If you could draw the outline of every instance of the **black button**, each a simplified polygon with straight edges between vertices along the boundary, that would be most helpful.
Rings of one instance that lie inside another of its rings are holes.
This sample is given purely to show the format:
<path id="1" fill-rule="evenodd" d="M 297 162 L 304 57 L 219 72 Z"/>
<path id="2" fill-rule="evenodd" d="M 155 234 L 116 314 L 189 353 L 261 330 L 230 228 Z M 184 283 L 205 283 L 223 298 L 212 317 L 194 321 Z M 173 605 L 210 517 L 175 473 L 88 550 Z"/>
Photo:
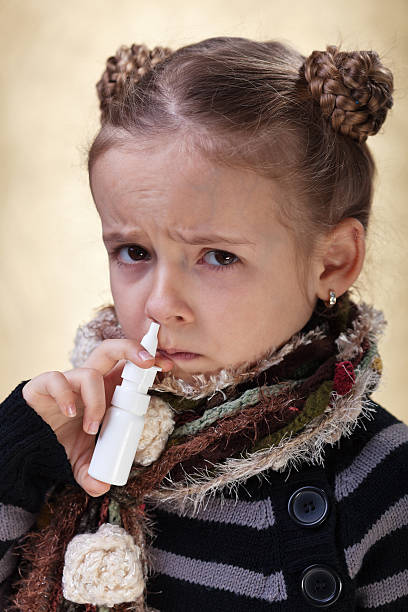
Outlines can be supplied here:
<path id="1" fill-rule="evenodd" d="M 313 527 L 321 524 L 327 517 L 329 509 L 328 499 L 324 490 L 311 486 L 305 486 L 295 491 L 291 496 L 288 503 L 288 511 L 291 518 L 297 523 L 306 527 Z"/>
<path id="2" fill-rule="evenodd" d="M 340 577 L 334 570 L 327 566 L 323 565 L 313 565 L 309 567 L 302 573 L 301 582 L 302 593 L 306 600 L 312 605 L 316 607 L 328 607 L 338 600 L 342 589 L 342 583 Z"/>

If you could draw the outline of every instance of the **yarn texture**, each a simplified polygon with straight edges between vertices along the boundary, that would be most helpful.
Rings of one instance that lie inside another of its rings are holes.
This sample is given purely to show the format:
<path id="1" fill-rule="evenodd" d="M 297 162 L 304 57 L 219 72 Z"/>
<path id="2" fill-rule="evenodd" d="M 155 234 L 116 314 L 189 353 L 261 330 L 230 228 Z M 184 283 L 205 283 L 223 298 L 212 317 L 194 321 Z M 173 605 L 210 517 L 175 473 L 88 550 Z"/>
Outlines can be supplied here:
<path id="1" fill-rule="evenodd" d="M 160 456 L 167 443 L 168 438 L 174 428 L 173 412 L 170 406 L 163 400 L 156 396 L 152 396 L 145 416 L 145 423 L 135 456 L 135 462 L 144 466 L 150 465 Z"/>
<path id="2" fill-rule="evenodd" d="M 144 588 L 143 574 L 140 562 L 140 550 L 126 530 L 116 525 L 106 523 L 101 525 L 97 533 L 76 535 L 68 544 L 65 556 L 65 562 L 62 580 L 64 597 L 68 600 L 78 603 L 91 603 L 95 605 L 113 606 L 115 604 L 136 599 L 140 596 Z"/>

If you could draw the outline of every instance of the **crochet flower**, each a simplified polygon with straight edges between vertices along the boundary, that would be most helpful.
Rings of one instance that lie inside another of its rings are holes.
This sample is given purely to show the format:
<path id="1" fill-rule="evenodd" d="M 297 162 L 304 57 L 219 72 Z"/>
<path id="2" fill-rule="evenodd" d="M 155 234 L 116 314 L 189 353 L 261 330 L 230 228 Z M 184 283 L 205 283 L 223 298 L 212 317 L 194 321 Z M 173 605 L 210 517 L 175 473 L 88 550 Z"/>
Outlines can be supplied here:
<path id="1" fill-rule="evenodd" d="M 341 396 L 342 396 L 349 392 L 355 382 L 355 374 L 353 364 L 349 361 L 343 361 L 335 364 L 335 372 L 333 384 L 333 389 Z"/>
<path id="2" fill-rule="evenodd" d="M 152 396 L 146 413 L 144 426 L 135 457 L 135 462 L 144 466 L 150 465 L 160 456 L 174 427 L 173 412 L 168 403 L 156 396 Z"/>
<path id="3" fill-rule="evenodd" d="M 66 550 L 62 581 L 64 599 L 77 603 L 83 604 L 88 603 L 100 606 L 112 606 L 119 603 L 134 601 L 144 592 L 144 581 L 140 558 L 140 550 L 126 530 L 116 525 L 106 523 L 101 525 L 96 533 L 86 533 L 75 536 L 69 543 Z"/>

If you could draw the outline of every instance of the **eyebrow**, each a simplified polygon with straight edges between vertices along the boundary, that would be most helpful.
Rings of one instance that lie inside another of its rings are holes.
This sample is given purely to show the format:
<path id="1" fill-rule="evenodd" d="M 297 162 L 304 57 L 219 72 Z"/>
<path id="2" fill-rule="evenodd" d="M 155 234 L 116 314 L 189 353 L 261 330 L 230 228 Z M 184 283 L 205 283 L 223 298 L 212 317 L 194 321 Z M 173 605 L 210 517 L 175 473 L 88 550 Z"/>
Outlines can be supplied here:
<path id="1" fill-rule="evenodd" d="M 185 235 L 184 237 L 178 230 L 173 230 L 173 234 L 177 236 L 180 241 L 190 245 L 202 245 L 216 243 L 224 243 L 232 245 L 254 245 L 255 243 L 241 237 L 227 237 L 217 233 L 205 234 L 195 233 L 197 234 L 190 234 L 188 239 Z M 118 242 L 127 243 L 141 238 L 136 234 L 131 232 L 124 234 L 118 232 L 111 232 L 113 233 L 104 234 L 103 239 L 105 243 Z"/>

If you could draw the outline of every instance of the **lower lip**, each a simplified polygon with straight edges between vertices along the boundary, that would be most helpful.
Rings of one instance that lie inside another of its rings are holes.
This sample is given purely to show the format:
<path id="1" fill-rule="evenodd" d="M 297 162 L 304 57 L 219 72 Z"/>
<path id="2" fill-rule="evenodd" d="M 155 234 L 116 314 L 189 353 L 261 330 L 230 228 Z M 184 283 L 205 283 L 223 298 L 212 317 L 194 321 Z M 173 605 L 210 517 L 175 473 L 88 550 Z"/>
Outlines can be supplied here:
<path id="1" fill-rule="evenodd" d="M 164 351 L 160 350 L 159 352 L 165 357 L 170 359 L 173 360 L 191 360 L 200 357 L 200 355 L 198 354 L 185 352 L 181 352 L 172 354 L 169 354 Z"/>

